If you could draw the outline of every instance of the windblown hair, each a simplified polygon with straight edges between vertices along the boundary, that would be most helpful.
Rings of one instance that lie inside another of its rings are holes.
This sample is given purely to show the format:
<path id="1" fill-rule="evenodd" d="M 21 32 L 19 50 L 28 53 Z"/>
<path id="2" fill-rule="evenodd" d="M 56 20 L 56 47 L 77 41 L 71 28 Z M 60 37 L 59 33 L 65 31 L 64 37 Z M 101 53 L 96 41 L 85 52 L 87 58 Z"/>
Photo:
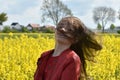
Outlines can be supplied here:
<path id="1" fill-rule="evenodd" d="M 80 80 L 84 80 L 85 79 L 87 80 L 87 74 L 86 69 L 87 65 L 86 64 L 86 60 L 90 61 L 94 61 L 94 58 L 96 54 L 96 50 L 97 51 L 102 49 L 102 47 L 97 41 L 95 38 L 95 33 L 93 32 L 84 25 L 81 21 L 81 20 L 76 17 L 66 17 L 61 20 L 62 21 L 67 21 L 68 25 L 67 23 L 67 26 L 72 26 L 74 29 L 73 33 L 71 35 L 75 36 L 74 37 L 73 40 L 74 38 L 74 42 L 71 46 L 70 49 L 74 50 L 79 56 L 82 64 L 81 63 L 81 67 L 80 65 L 81 69 Z"/>

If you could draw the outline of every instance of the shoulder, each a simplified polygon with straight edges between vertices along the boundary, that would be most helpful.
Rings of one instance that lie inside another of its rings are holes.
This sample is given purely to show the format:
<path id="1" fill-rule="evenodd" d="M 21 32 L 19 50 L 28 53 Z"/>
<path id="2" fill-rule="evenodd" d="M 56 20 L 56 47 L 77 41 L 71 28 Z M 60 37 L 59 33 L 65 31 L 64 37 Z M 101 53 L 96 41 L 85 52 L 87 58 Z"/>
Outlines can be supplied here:
<path id="1" fill-rule="evenodd" d="M 80 62 L 81 64 L 80 57 L 76 54 L 78 53 L 76 53 L 72 50 L 70 54 L 69 53 L 70 57 L 69 59 L 74 62 Z"/>
<path id="2" fill-rule="evenodd" d="M 41 57 L 44 57 L 50 54 L 54 51 L 54 49 L 50 49 L 52 50 L 44 51 L 41 55 Z"/>
<path id="3" fill-rule="evenodd" d="M 62 61 L 61 66 L 63 64 L 65 68 L 67 67 L 71 67 L 69 66 L 76 68 L 74 69 L 79 69 L 81 64 L 81 61 L 79 56 L 72 50 L 70 50 L 67 54 L 61 57 L 62 58 L 60 62 Z"/>
<path id="4" fill-rule="evenodd" d="M 77 63 L 75 62 L 80 63 L 81 63 L 80 58 L 77 54 L 78 53 L 74 53 L 76 52 L 70 49 L 66 54 L 67 55 L 64 55 L 68 63 L 72 62 Z"/>
<path id="5" fill-rule="evenodd" d="M 37 61 L 37 64 L 40 64 L 42 62 L 40 61 L 44 59 L 44 58 L 52 53 L 53 49 L 51 50 L 50 50 L 43 52 L 40 56 Z"/>
<path id="6" fill-rule="evenodd" d="M 75 51 L 74 51 L 70 49 L 66 56 L 67 58 L 74 59 L 80 59 L 80 58 Z"/>

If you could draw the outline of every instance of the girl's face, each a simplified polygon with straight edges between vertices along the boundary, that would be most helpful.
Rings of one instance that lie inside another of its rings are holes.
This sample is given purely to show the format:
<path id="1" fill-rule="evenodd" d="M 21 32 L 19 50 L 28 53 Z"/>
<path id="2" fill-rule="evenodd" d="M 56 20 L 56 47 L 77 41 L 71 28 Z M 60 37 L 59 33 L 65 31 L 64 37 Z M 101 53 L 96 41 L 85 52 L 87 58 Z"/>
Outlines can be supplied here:
<path id="1" fill-rule="evenodd" d="M 66 44 L 68 42 L 71 42 L 71 44 L 77 43 L 78 41 L 84 37 L 85 30 L 86 30 L 84 25 L 78 18 L 74 17 L 65 17 L 67 18 L 63 18 L 58 24 L 56 28 L 56 40 L 59 41 L 60 39 L 61 42 L 65 42 L 66 40 Z"/>
<path id="2" fill-rule="evenodd" d="M 68 37 L 67 37 L 62 33 L 60 31 L 56 30 L 55 33 L 55 38 L 56 42 L 63 44 L 72 44 L 72 40 L 68 39 Z"/>
<path id="3" fill-rule="evenodd" d="M 56 41 L 60 42 L 61 43 L 68 44 L 72 44 L 74 40 L 73 41 L 74 36 L 71 34 L 73 34 L 73 30 L 74 30 L 71 24 L 70 26 L 69 23 L 66 21 L 61 21 L 58 25 L 56 29 L 55 35 Z"/>

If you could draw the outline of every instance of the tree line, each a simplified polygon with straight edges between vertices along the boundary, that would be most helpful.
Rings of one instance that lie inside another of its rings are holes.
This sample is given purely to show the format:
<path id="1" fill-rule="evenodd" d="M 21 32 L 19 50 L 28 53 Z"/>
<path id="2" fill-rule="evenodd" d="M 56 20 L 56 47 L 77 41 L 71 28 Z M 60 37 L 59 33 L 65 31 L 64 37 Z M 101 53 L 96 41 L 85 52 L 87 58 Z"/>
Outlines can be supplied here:
<path id="1" fill-rule="evenodd" d="M 41 14 L 42 18 L 41 16 L 41 21 L 44 22 L 50 21 L 51 22 L 55 25 L 57 25 L 57 24 L 62 17 L 69 16 L 74 16 L 72 12 L 67 6 L 68 5 L 65 5 L 62 1 L 58 0 L 43 0 L 40 10 L 42 15 Z M 106 25 L 108 22 L 114 22 L 115 20 L 116 15 L 116 11 L 113 9 L 109 7 L 101 6 L 103 7 L 98 7 L 94 8 L 93 13 L 93 19 L 96 24 L 97 24 L 97 28 L 100 29 L 102 29 L 102 32 L 104 32 Z M 5 12 L 1 13 L 0 14 L 0 23 L 2 26 L 3 22 L 7 21 L 8 17 L 7 18 L 7 13 L 3 13 Z M 120 19 L 120 9 L 117 13 L 118 15 L 118 19 Z M 115 24 L 112 24 L 112 29 L 114 28 L 113 25 Z"/>

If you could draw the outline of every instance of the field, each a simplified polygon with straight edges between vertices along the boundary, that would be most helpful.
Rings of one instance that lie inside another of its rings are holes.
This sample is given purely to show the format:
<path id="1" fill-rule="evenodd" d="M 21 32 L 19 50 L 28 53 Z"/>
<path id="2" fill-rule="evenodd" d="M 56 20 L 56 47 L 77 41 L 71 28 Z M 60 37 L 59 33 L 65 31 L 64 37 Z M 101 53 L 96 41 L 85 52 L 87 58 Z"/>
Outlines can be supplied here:
<path id="1" fill-rule="evenodd" d="M 54 35 L 52 34 L 19 34 L 21 33 L 17 34 L 10 33 L 8 34 L 0 34 L 1 38 L 0 36 L 0 80 L 33 80 L 33 75 L 35 71 L 36 67 L 36 62 L 38 58 L 39 56 L 40 58 L 41 53 L 44 51 L 54 48 Z M 89 75 L 92 80 L 120 80 L 120 37 L 112 35 L 111 36 L 107 35 L 99 35 L 98 37 L 98 41 L 103 45 L 103 49 L 96 54 L 98 54 L 95 59 L 96 59 L 96 61 L 95 63 L 89 62 L 87 62 L 88 68 L 87 66 L 87 71 Z"/>

